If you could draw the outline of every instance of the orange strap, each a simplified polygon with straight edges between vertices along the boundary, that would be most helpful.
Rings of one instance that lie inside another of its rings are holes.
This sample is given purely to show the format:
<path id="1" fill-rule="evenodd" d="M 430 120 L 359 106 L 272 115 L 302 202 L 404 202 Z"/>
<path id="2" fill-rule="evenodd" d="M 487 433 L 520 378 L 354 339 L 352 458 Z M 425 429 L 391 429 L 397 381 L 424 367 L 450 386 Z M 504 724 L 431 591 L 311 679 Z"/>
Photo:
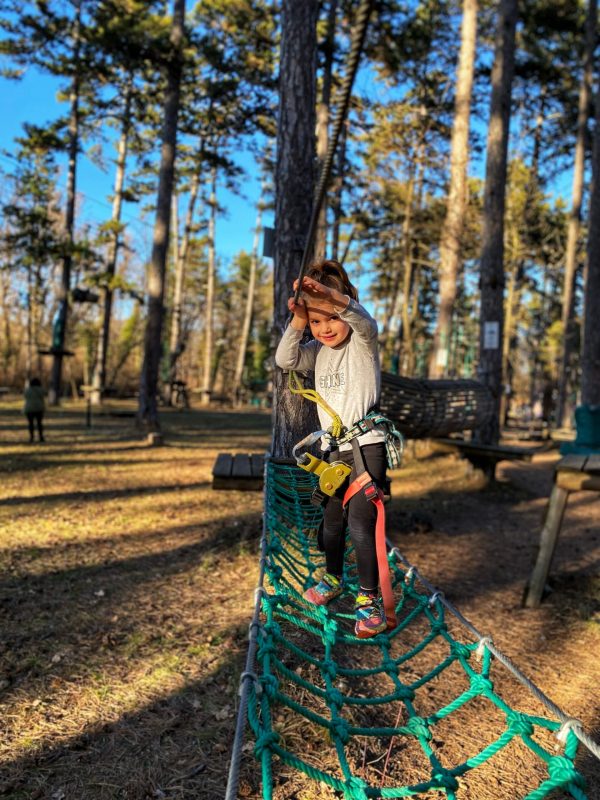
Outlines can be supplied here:
<path id="1" fill-rule="evenodd" d="M 379 578 L 388 629 L 394 628 L 396 624 L 395 605 L 388 559 L 387 558 L 385 512 L 383 501 L 383 492 L 376 486 L 368 472 L 365 471 L 357 477 L 344 493 L 343 506 L 347 505 L 354 495 L 363 490 L 367 499 L 374 503 L 377 511 L 375 538 Z"/>

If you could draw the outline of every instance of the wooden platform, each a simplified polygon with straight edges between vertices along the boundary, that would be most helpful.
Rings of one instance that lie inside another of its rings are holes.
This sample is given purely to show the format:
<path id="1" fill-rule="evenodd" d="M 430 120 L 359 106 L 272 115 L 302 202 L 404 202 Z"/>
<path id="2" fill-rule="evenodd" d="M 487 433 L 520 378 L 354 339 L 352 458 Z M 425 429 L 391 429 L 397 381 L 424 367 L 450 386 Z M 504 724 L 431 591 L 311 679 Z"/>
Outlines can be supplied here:
<path id="1" fill-rule="evenodd" d="M 436 438 L 432 441 L 438 446 L 449 451 L 455 450 L 474 462 L 480 460 L 497 462 L 503 460 L 510 460 L 531 461 L 538 448 L 526 448 L 500 444 L 494 445 L 488 445 L 460 439 L 456 438 Z"/>
<path id="2" fill-rule="evenodd" d="M 213 477 L 212 488 L 220 490 L 262 490 L 264 481 L 264 471 L 265 457 L 264 453 L 241 454 L 221 453 L 217 457 L 212 472 Z"/>
<path id="3" fill-rule="evenodd" d="M 560 460 L 555 467 L 554 484 L 548 503 L 545 520 L 540 536 L 540 542 L 537 560 L 526 588 L 523 602 L 526 607 L 538 607 L 541 601 L 561 528 L 569 494 L 573 491 L 593 491 L 600 492 L 600 454 L 588 455 L 571 454 Z"/>

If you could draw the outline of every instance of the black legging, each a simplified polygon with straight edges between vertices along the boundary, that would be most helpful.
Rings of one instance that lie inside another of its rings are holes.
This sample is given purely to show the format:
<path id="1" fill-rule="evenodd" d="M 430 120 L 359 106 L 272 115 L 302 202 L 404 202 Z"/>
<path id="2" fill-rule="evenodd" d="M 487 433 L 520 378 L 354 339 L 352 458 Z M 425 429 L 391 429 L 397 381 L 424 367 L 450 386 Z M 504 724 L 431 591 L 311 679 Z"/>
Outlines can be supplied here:
<path id="1" fill-rule="evenodd" d="M 40 441 L 44 441 L 43 428 L 43 421 L 44 411 L 38 412 L 27 412 L 26 416 L 27 416 L 29 428 L 29 432 L 31 441 L 33 441 L 34 437 L 34 423 L 37 423 L 38 436 Z"/>
<path id="2" fill-rule="evenodd" d="M 365 589 L 376 589 L 378 585 L 378 573 L 375 543 L 375 529 L 377 510 L 374 504 L 360 491 L 349 501 L 345 514 L 342 505 L 343 496 L 348 486 L 357 477 L 354 465 L 353 452 L 339 453 L 338 459 L 353 467 L 349 477 L 334 497 L 329 499 L 325 508 L 323 526 L 323 544 L 325 552 L 327 572 L 338 576 L 342 575 L 344 562 L 346 515 L 351 539 L 355 549 L 360 586 Z M 383 489 L 386 476 L 386 452 L 384 443 L 376 443 L 361 447 L 362 456 L 367 470 L 378 486 Z"/>

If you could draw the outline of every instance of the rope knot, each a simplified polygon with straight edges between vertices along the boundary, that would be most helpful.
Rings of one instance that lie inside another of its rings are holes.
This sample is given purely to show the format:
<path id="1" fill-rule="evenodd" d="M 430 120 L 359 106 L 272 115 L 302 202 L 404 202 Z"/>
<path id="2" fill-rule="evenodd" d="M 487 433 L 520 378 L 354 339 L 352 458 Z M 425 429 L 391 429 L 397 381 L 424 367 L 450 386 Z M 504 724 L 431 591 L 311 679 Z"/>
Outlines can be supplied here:
<path id="1" fill-rule="evenodd" d="M 476 673 L 475 675 L 471 676 L 471 689 L 475 692 L 480 695 L 484 695 L 485 694 L 493 689 L 493 684 L 491 680 L 480 674 Z"/>
<path id="2" fill-rule="evenodd" d="M 520 712 L 511 710 L 506 715 L 507 726 L 510 732 L 516 735 L 527 736 L 533 735 L 534 731 L 533 725 L 528 717 L 524 714 Z"/>
<path id="3" fill-rule="evenodd" d="M 258 650 L 258 654 L 261 660 L 268 656 L 272 655 L 276 652 L 276 648 L 274 642 L 270 639 L 264 639 L 259 645 Z"/>
<path id="4" fill-rule="evenodd" d="M 333 736 L 338 738 L 344 745 L 347 744 L 350 738 L 350 734 L 348 722 L 344 719 L 340 717 L 337 717 L 330 722 L 331 727 L 330 729 Z"/>
<path id="5" fill-rule="evenodd" d="M 279 682 L 276 676 L 271 674 L 261 676 L 260 680 L 260 684 L 261 684 L 268 697 L 273 698 L 277 694 L 279 686 Z"/>
<path id="6" fill-rule="evenodd" d="M 585 779 L 575 768 L 572 762 L 566 756 L 554 756 L 549 759 L 548 764 L 548 771 L 551 779 L 559 786 L 564 786 L 569 783 L 573 783 L 581 788 L 585 788 Z"/>
<path id="7" fill-rule="evenodd" d="M 269 731 L 258 737 L 254 748 L 256 757 L 261 758 L 265 750 L 271 749 L 273 745 L 278 743 L 281 737 L 274 731 Z"/>
<path id="8" fill-rule="evenodd" d="M 412 701 L 415 696 L 415 691 L 409 686 L 405 685 L 401 685 L 395 690 L 395 695 L 398 699 L 408 701 Z"/>
<path id="9" fill-rule="evenodd" d="M 338 710 L 343 706 L 345 701 L 342 692 L 335 688 L 334 688 L 326 692 L 326 698 L 330 706 L 335 706 Z"/>
<path id="10" fill-rule="evenodd" d="M 323 623 L 323 629 L 325 637 L 333 643 L 335 641 L 338 629 L 338 625 L 337 621 L 331 618 L 327 618 Z"/>
<path id="11" fill-rule="evenodd" d="M 368 785 L 358 777 L 352 776 L 346 782 L 344 789 L 344 796 L 345 800 L 369 800 L 366 791 Z"/>
<path id="12" fill-rule="evenodd" d="M 452 655 L 457 658 L 463 658 L 467 660 L 471 657 L 471 650 L 468 645 L 457 641 L 453 641 L 450 646 L 450 650 Z"/>
<path id="13" fill-rule="evenodd" d="M 432 736 L 431 732 L 428 727 L 426 720 L 424 718 L 417 716 L 411 717 L 406 726 L 410 733 L 416 737 L 420 737 L 425 738 L 427 741 L 431 740 Z"/>
<path id="14" fill-rule="evenodd" d="M 334 661 L 330 659 L 325 659 L 321 664 L 321 670 L 324 676 L 328 677 L 332 680 L 336 678 L 338 670 L 337 665 Z"/>
<path id="15" fill-rule="evenodd" d="M 438 618 L 430 623 L 431 631 L 437 635 L 447 631 L 447 626 L 443 618 Z"/>
<path id="16" fill-rule="evenodd" d="M 459 784 L 456 778 L 452 774 L 445 770 L 440 770 L 432 775 L 432 788 L 439 788 L 454 792 L 458 790 Z"/>

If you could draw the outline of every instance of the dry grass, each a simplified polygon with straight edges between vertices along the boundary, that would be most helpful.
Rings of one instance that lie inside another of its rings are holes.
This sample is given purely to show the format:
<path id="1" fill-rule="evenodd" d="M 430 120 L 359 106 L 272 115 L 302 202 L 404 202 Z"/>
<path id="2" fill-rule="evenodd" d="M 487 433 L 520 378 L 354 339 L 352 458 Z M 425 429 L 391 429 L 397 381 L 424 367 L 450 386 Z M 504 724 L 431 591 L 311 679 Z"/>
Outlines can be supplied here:
<path id="1" fill-rule="evenodd" d="M 257 557 L 262 497 L 258 492 L 212 492 L 210 485 L 212 463 L 219 451 L 260 451 L 268 445 L 270 414 L 203 411 L 164 413 L 166 447 L 148 449 L 128 416 L 99 415 L 87 431 L 82 407 L 68 406 L 50 416 L 46 446 L 26 445 L 25 425 L 17 404 L 0 405 L 0 605 L 1 609 L 0 678 L 2 725 L 0 731 L 0 796 L 14 800 L 144 800 L 153 798 L 212 800 L 223 798 L 237 707 L 237 687 L 245 659 L 248 624 L 258 572 Z M 395 479 L 389 529 L 403 552 L 483 630 L 492 631 L 497 642 L 558 704 L 584 720 L 589 730 L 599 727 L 598 611 L 600 607 L 598 565 L 599 502 L 591 493 L 576 495 L 570 505 L 554 568 L 555 592 L 539 611 L 522 611 L 520 597 L 535 549 L 553 455 L 542 458 L 534 467 L 508 467 L 498 488 L 482 492 L 475 477 L 451 457 L 433 458 L 422 448 Z M 335 796 L 321 787 L 314 788 L 282 766 L 276 770 L 277 797 L 299 800 Z M 290 740 L 316 746 L 313 756 L 327 763 L 321 736 L 284 717 L 280 722 Z M 260 798 L 259 767 L 249 754 L 245 754 L 239 797 Z M 505 780 L 463 795 L 467 800 L 516 797 L 508 766 Z M 600 797 L 600 773 L 596 762 L 582 754 L 578 766 L 588 778 L 590 800 Z M 526 705 L 528 694 L 508 678 L 499 677 L 500 688 Z M 368 751 L 365 762 L 375 778 L 379 754 Z"/>

